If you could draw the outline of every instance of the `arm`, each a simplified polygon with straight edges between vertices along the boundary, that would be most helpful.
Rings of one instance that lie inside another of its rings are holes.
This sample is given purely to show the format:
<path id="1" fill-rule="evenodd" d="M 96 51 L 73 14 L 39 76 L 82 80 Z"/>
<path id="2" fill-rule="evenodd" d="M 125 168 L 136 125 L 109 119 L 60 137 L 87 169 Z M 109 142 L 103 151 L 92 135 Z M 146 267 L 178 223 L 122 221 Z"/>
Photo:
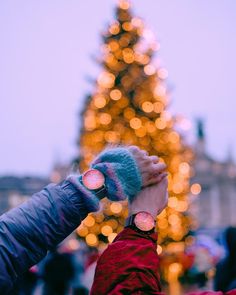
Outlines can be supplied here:
<path id="1" fill-rule="evenodd" d="M 159 295 L 163 294 L 161 291 L 160 280 L 158 271 L 159 267 L 159 261 L 156 249 L 157 234 L 155 233 L 148 237 L 136 232 L 129 228 L 125 228 L 116 238 L 112 244 L 110 244 L 99 259 L 97 265 L 94 281 L 90 295 L 102 295 L 107 294 L 111 295 L 132 294 L 142 295 L 146 294 Z"/>
<path id="2" fill-rule="evenodd" d="M 92 288 L 90 295 L 100 295 L 107 294 L 111 295 L 132 294 L 142 295 L 146 294 L 161 295 L 161 290 L 159 274 L 159 261 L 156 249 L 157 234 L 155 232 L 150 234 L 138 232 L 131 228 L 127 227 L 118 235 L 114 241 L 104 252 L 98 261 Z M 160 173 L 160 183 L 145 188 L 129 203 L 129 214 L 132 215 L 141 211 L 145 211 L 151 214 L 154 218 L 166 207 L 167 201 L 167 184 L 166 173 Z"/>
<path id="3" fill-rule="evenodd" d="M 86 217 L 89 212 L 93 212 L 99 210 L 99 199 L 92 193 L 83 187 L 79 181 L 78 182 L 78 175 L 69 177 L 69 179 L 58 185 L 50 185 L 40 192 L 34 195 L 29 201 L 1 216 L 0 219 L 0 293 L 5 294 L 11 289 L 16 279 L 25 271 L 30 267 L 38 262 L 46 255 L 47 251 L 53 248 L 70 234 L 81 222 Z M 112 155 L 108 150 L 110 157 L 107 159 L 98 159 L 97 164 L 104 168 L 100 163 L 108 160 L 110 166 L 108 171 L 102 171 L 110 184 L 115 184 L 121 188 L 126 187 L 122 191 L 127 198 L 140 188 L 135 187 L 137 177 L 141 177 L 141 184 L 144 186 L 155 180 L 155 177 L 149 178 L 161 170 L 163 166 L 155 156 L 148 157 L 145 153 L 136 147 L 132 146 L 128 148 L 119 149 L 119 173 L 117 173 L 117 156 L 115 160 L 113 155 L 118 150 L 113 148 Z M 130 163 L 128 168 L 133 176 L 129 181 L 128 186 L 124 186 L 126 182 L 122 169 L 127 171 L 125 163 L 129 160 Z M 146 167 L 149 167 L 149 172 L 146 171 Z M 107 155 L 103 153 L 103 157 Z M 108 186 L 108 194 L 110 189 Z"/>
<path id="4" fill-rule="evenodd" d="M 16 208 L 11 210 L 0 217 L 0 293 L 5 294 L 11 289 L 15 281 L 22 273 L 42 259 L 46 255 L 47 251 L 53 248 L 70 234 L 81 222 L 91 210 L 91 208 L 86 207 L 86 198 L 89 197 L 89 192 L 84 191 L 82 187 L 80 191 L 67 181 L 57 185 L 50 185 L 40 192 L 36 194 L 27 202 Z"/>

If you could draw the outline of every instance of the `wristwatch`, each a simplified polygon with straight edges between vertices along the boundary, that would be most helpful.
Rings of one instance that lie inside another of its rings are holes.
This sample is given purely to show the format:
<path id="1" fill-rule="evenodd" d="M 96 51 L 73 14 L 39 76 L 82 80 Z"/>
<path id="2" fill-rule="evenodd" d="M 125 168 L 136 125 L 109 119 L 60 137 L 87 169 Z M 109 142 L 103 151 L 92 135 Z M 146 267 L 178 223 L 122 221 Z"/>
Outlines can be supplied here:
<path id="1" fill-rule="evenodd" d="M 128 217 L 125 224 L 125 227 L 127 227 L 131 228 L 140 233 L 146 234 L 150 234 L 154 233 L 155 229 L 155 223 L 156 223 L 153 217 L 150 213 L 143 211 L 141 211 Z"/>
<path id="2" fill-rule="evenodd" d="M 94 193 L 100 200 L 105 197 L 106 197 L 106 192 L 107 194 L 105 183 L 105 178 L 103 174 L 103 173 L 96 169 L 89 169 L 79 177 L 81 184 L 87 189 Z"/>

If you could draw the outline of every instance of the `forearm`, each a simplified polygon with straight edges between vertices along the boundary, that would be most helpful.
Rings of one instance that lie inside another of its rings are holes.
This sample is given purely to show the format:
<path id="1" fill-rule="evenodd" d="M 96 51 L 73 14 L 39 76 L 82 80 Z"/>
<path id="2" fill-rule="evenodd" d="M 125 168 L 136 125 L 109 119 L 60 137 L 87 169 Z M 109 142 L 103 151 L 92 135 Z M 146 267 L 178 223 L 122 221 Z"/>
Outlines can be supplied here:
<path id="1" fill-rule="evenodd" d="M 46 255 L 47 251 L 53 248 L 64 239 L 81 223 L 82 219 L 86 217 L 90 210 L 85 205 L 86 194 L 80 191 L 67 181 L 59 185 L 50 185 L 40 192 L 34 195 L 31 199 L 20 206 L 11 210 L 0 217 L 0 293 L 4 294 L 5 289 L 16 280 L 19 275 L 33 265 L 40 261 Z M 6 285 L 4 288 L 4 281 Z"/>
<path id="2" fill-rule="evenodd" d="M 161 291 L 159 275 L 159 259 L 156 250 L 156 244 L 157 236 L 154 232 L 148 239 L 142 235 L 129 228 L 126 228 L 120 233 L 112 244 L 110 244 L 99 259 L 97 265 L 92 289 L 90 295 L 116 294 L 117 295 L 126 293 L 129 294 L 149 294 L 162 295 Z"/>

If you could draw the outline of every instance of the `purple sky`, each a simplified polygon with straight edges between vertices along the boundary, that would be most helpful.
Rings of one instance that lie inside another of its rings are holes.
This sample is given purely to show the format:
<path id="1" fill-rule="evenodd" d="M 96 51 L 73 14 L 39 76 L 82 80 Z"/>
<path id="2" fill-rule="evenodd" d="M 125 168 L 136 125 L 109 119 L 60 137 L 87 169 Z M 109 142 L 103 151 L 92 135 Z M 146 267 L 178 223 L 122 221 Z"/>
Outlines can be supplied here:
<path id="1" fill-rule="evenodd" d="M 88 75 L 95 78 L 99 69 L 90 56 L 99 56 L 100 33 L 113 18 L 115 1 L 109 0 L 96 1 L 60 0 L 9 0 L 0 2 L 0 126 L 1 130 L 0 143 L 1 148 L 0 159 L 0 174 L 47 175 L 55 161 L 68 161 L 76 154 L 76 141 L 79 123 L 77 115 L 82 106 L 84 95 L 91 87 L 87 80 Z M 209 153 L 220 160 L 225 158 L 230 145 L 234 151 L 234 156 L 236 160 L 236 138 L 235 134 L 236 116 L 236 0 L 134 0 L 134 14 L 142 17 L 160 42 L 161 46 L 159 53 L 162 63 L 169 71 L 168 83 L 173 87 L 171 111 L 175 113 L 181 113 L 191 120 L 198 116 L 204 116 L 206 120 L 206 129 Z"/>

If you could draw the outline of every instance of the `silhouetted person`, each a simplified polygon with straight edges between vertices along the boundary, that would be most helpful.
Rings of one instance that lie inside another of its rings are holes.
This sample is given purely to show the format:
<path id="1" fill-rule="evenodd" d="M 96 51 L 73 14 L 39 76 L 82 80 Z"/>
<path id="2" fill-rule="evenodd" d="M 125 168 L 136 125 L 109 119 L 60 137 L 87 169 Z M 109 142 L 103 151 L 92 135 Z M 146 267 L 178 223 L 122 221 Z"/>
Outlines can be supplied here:
<path id="1" fill-rule="evenodd" d="M 215 285 L 215 290 L 226 291 L 236 288 L 236 228 L 234 227 L 228 227 L 225 233 L 225 238 L 227 249 L 228 252 L 226 257 L 221 261 L 218 264 L 216 268 Z"/>
<path id="2" fill-rule="evenodd" d="M 74 266 L 73 264 L 72 255 L 67 253 L 60 254 L 55 252 L 52 255 L 49 259 L 45 264 L 43 275 L 43 279 L 45 283 L 44 288 L 43 295 L 66 295 L 69 289 L 71 280 L 73 279 L 75 272 Z"/>

